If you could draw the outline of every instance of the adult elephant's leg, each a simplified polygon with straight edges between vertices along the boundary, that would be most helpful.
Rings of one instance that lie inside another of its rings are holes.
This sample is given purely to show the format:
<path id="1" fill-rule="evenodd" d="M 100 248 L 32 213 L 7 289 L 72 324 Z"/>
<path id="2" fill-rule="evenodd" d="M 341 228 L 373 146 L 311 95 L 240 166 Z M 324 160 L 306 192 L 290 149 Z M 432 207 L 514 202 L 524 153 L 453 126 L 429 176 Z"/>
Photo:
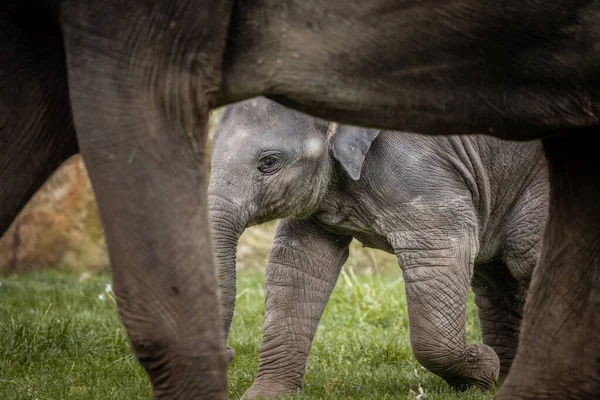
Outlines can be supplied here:
<path id="1" fill-rule="evenodd" d="M 393 236 L 391 241 L 403 271 L 405 283 L 409 316 L 410 336 L 412 349 L 417 360 L 426 368 L 444 379 L 453 387 L 460 390 L 472 385 L 486 389 L 491 388 L 498 377 L 499 369 L 499 360 L 492 348 L 484 344 L 466 344 L 466 305 L 473 267 L 474 250 L 472 239 L 468 234 L 452 231 L 452 236 L 447 232 L 430 230 L 417 232 L 403 232 Z"/>
<path id="2" fill-rule="evenodd" d="M 68 64 L 70 93 L 79 143 L 95 191 L 106 236 L 119 312 L 135 354 L 150 376 L 155 399 L 173 399 L 226 398 L 226 361 L 206 208 L 206 180 L 204 168 L 205 126 L 213 95 L 218 91 L 229 9 L 225 2 L 156 2 L 113 2 L 119 6 L 90 1 L 70 3 L 62 17 Z"/>
<path id="3" fill-rule="evenodd" d="M 517 349 L 519 337 L 519 333 L 527 291 L 526 284 L 518 282 L 512 275 L 504 262 L 494 262 L 488 264 L 475 267 L 475 271 L 472 285 L 478 310 L 483 339 L 483 343 L 493 348 L 500 360 L 500 371 L 499 380 L 503 381 L 508 373 L 514 359 Z"/>
<path id="4" fill-rule="evenodd" d="M 600 128 L 566 132 L 564 136 L 544 140 L 544 146 L 549 165 L 550 185 L 551 189 L 549 215 L 545 233 L 541 259 L 534 272 L 525 307 L 520 340 L 515 360 L 505 382 L 495 397 L 496 400 L 521 399 L 600 399 L 600 268 L 600 166 L 595 141 L 600 133 Z"/>
<path id="5" fill-rule="evenodd" d="M 69 103 L 67 77 L 62 40 L 59 28 L 49 21 L 32 18 L 19 21 L 14 15 L 2 14 L 0 19 L 0 67 L 0 236 L 5 232 L 19 212 L 50 175 L 69 157 L 78 151 Z"/>
<path id="6" fill-rule="evenodd" d="M 312 341 L 322 314 L 339 275 L 340 270 L 348 255 L 348 248 L 351 238 L 336 235 L 326 231 L 307 220 L 287 219 L 280 221 L 270 253 L 266 272 L 265 289 L 265 323 L 260 352 L 260 364 L 256 379 L 244 395 L 245 398 L 267 397 L 298 392 L 301 388 L 305 368 Z"/>

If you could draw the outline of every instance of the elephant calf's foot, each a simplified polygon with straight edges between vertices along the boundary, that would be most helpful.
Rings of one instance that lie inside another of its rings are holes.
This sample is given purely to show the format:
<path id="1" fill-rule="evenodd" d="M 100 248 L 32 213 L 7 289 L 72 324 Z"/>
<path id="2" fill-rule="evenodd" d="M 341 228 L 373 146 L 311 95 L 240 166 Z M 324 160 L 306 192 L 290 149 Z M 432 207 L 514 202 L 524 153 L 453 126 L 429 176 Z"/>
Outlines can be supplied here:
<path id="1" fill-rule="evenodd" d="M 484 344 L 474 344 L 466 346 L 463 362 L 458 364 L 453 367 L 459 373 L 451 379 L 446 379 L 453 389 L 461 391 L 466 390 L 471 386 L 475 386 L 486 390 L 491 389 L 498 380 L 500 371 L 500 364 L 499 357 L 491 347 Z"/>
<path id="2" fill-rule="evenodd" d="M 487 390 L 492 388 L 499 378 L 500 365 L 499 358 L 492 348 L 484 344 L 472 344 L 466 346 L 462 357 L 443 357 L 438 354 L 432 353 L 428 353 L 426 357 L 417 357 L 420 363 L 430 370 L 443 378 L 454 390 L 463 391 L 473 386 Z"/>
<path id="3" fill-rule="evenodd" d="M 278 383 L 280 382 L 271 382 L 265 381 L 259 382 L 255 381 L 245 392 L 242 397 L 243 400 L 258 399 L 272 399 L 278 396 L 294 395 L 301 391 L 301 387 L 293 385 Z"/>

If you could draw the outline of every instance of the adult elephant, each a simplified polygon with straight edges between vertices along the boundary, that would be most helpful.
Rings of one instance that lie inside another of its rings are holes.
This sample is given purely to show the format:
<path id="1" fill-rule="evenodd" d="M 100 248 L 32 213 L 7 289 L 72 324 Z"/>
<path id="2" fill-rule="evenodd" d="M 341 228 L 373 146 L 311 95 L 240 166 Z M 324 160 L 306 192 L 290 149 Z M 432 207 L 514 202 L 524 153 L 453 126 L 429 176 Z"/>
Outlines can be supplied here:
<path id="1" fill-rule="evenodd" d="M 309 113 L 338 122 L 434 134 L 488 133 L 502 138 L 522 140 L 543 137 L 552 189 L 542 260 L 535 272 L 525 312 L 521 342 L 515 362 L 497 398 L 592 398 L 600 392 L 598 317 L 600 270 L 598 248 L 600 172 L 591 141 L 599 129 L 600 5 L 597 0 L 577 1 L 508 0 L 503 2 L 411 0 L 297 0 L 154 0 L 142 1 L 42 0 L 30 1 L 5 0 L 0 7 L 0 151 L 0 228 L 4 231 L 26 201 L 68 155 L 81 151 L 96 194 L 110 254 L 117 304 L 135 353 L 152 380 L 155 399 L 226 398 L 226 360 L 206 209 L 205 173 L 203 167 L 206 117 L 210 108 L 262 94 Z"/>

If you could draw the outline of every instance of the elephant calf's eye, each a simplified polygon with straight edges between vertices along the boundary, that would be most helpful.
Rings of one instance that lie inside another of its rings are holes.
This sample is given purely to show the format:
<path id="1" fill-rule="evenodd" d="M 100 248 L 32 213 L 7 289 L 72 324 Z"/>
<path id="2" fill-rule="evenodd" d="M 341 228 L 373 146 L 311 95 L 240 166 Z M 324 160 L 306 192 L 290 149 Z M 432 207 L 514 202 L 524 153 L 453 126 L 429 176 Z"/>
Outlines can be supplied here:
<path id="1" fill-rule="evenodd" d="M 272 155 L 268 155 L 263 157 L 259 161 L 258 166 L 258 170 L 262 173 L 266 174 L 275 172 L 279 168 L 280 160 L 278 156 Z"/>

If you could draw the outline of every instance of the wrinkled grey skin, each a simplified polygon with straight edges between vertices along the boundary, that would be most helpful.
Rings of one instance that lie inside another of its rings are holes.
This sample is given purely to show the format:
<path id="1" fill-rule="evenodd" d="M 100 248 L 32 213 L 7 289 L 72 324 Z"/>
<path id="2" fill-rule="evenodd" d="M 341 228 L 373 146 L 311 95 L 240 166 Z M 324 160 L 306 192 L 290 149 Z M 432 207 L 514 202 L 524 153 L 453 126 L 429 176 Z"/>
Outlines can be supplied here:
<path id="1" fill-rule="evenodd" d="M 522 310 L 532 272 L 538 260 L 547 213 L 549 188 L 546 162 L 540 142 L 509 142 L 483 135 L 434 137 L 327 123 L 259 96 L 227 107 L 213 139 L 209 191 L 209 215 L 212 225 L 225 331 L 230 329 L 235 299 L 235 263 L 237 239 L 247 227 L 280 217 L 266 272 L 265 293 L 265 322 L 259 372 L 246 397 L 292 394 L 301 388 L 305 364 L 317 325 L 347 255 L 352 237 L 366 245 L 397 255 L 406 284 L 412 350 L 420 363 L 458 389 L 474 385 L 487 389 L 508 373 L 517 349 Z M 474 288 L 485 344 L 465 344 L 466 303 L 469 285 Z"/>
<path id="2" fill-rule="evenodd" d="M 4 0 L 0 4 L 0 229 L 4 232 L 30 197 L 67 157 L 79 151 L 83 156 L 97 199 L 109 251 L 118 307 L 135 355 L 149 375 L 155 399 L 226 399 L 226 361 L 207 213 L 204 161 L 207 116 L 209 109 L 262 94 L 315 115 L 340 122 L 430 134 L 482 133 L 520 140 L 542 138 L 548 160 L 552 193 L 541 262 L 535 271 L 525 308 L 520 345 L 509 376 L 496 396 L 500 400 L 515 399 L 600 398 L 600 313 L 600 258 L 598 254 L 600 222 L 600 172 L 595 144 L 600 116 L 600 5 L 597 0 L 510 0 L 496 3 L 477 0 L 130 0 Z"/>

